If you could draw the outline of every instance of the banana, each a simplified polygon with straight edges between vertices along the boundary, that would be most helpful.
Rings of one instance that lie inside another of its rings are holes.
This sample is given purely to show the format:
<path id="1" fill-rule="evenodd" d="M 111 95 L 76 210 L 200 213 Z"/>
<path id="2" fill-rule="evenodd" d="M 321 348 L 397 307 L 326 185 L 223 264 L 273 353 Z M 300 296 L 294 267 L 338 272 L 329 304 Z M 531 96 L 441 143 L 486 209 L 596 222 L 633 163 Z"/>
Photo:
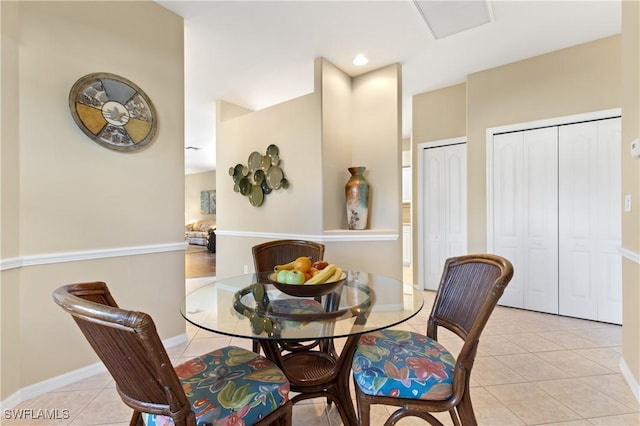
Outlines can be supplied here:
<path id="1" fill-rule="evenodd" d="M 305 284 L 318 284 L 326 282 L 335 272 L 338 267 L 334 264 L 329 264 L 328 266 L 318 273 L 305 282 Z"/>
<path id="2" fill-rule="evenodd" d="M 334 273 L 327 281 L 328 282 L 333 282 L 339 280 L 341 277 L 343 272 L 342 268 L 338 267 L 336 267 L 336 271 Z"/>
<path id="3" fill-rule="evenodd" d="M 274 272 L 278 272 L 282 270 L 293 270 L 294 268 L 294 266 L 295 260 L 288 263 L 280 265 L 276 265 L 274 268 Z"/>

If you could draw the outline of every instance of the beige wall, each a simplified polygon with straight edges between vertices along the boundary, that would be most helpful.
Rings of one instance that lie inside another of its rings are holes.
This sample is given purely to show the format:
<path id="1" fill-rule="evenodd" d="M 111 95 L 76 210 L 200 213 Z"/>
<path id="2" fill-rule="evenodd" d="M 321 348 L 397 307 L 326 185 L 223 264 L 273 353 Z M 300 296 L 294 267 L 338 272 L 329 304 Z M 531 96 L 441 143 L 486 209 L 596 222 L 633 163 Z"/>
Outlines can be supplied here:
<path id="1" fill-rule="evenodd" d="M 629 143 L 640 133 L 639 34 L 640 11 L 637 2 L 623 1 L 623 35 L 613 36 L 470 75 L 465 84 L 414 96 L 413 121 L 413 147 L 422 142 L 461 136 L 461 123 L 466 121 L 468 177 L 468 247 L 470 252 L 486 250 L 486 128 L 622 107 L 622 194 L 632 194 L 635 207 L 640 199 L 640 161 L 629 156 Z M 640 382 L 640 275 L 638 262 L 623 258 L 623 360 L 636 384 Z M 640 245 L 640 209 L 634 208 L 632 212 L 623 214 L 622 223 L 623 248 L 637 259 Z M 447 120 L 442 120 L 439 105 L 454 113 L 446 114 Z M 459 91 L 466 86 L 466 100 Z M 414 250 L 418 239 L 414 230 Z"/>
<path id="2" fill-rule="evenodd" d="M 395 229 L 399 213 L 387 205 L 397 193 L 396 185 L 401 184 L 401 178 L 395 167 L 396 163 L 401 164 L 401 140 L 398 134 L 401 108 L 398 103 L 400 91 L 400 67 L 395 64 L 352 78 L 326 60 L 320 58 L 315 65 L 321 67 L 315 72 L 321 79 L 319 89 L 322 96 L 322 158 L 324 209 L 324 231 L 347 229 L 347 218 L 344 206 L 344 187 L 350 175 L 347 169 L 353 166 L 366 166 L 365 176 L 371 187 L 371 202 L 368 229 Z"/>
<path id="3" fill-rule="evenodd" d="M 464 136 L 466 135 L 466 83 L 452 86 L 416 95 L 412 99 L 412 148 L 415 154 L 417 145 L 425 142 L 441 140 Z M 414 178 L 417 165 L 417 158 L 414 154 L 413 158 Z M 416 188 L 414 184 L 414 197 Z"/>
<path id="4" fill-rule="evenodd" d="M 412 181 L 417 183 L 418 169 L 418 158 L 420 154 L 417 148 L 418 145 L 427 142 L 436 141 L 466 136 L 466 83 L 456 85 L 416 95 L 412 97 L 412 135 L 411 139 L 412 147 Z M 412 201 L 414 207 L 411 211 L 413 225 L 412 230 L 412 257 L 411 264 L 416 265 L 420 262 L 418 249 L 419 241 L 417 236 L 419 223 L 417 206 L 418 194 L 418 185 L 414 183 L 412 187 Z M 412 270 L 413 282 L 417 283 L 419 278 L 419 268 L 414 266 Z"/>
<path id="5" fill-rule="evenodd" d="M 345 193 L 344 186 L 350 175 L 347 169 L 352 165 L 353 104 L 352 95 L 352 78 L 327 60 L 320 58 L 316 60 L 316 92 L 321 93 L 322 115 L 322 146 L 323 214 L 323 230 L 347 229 L 347 222 L 345 210 L 339 207 L 344 205 Z"/>
<path id="6" fill-rule="evenodd" d="M 636 1 L 622 1 L 622 40 L 621 44 L 622 70 L 622 109 L 623 113 L 622 126 L 622 195 L 632 194 L 632 212 L 624 212 L 622 218 L 622 248 L 636 254 L 636 262 L 623 259 L 623 358 L 635 378 L 636 383 L 640 383 L 640 265 L 637 259 L 640 258 L 640 158 L 632 158 L 629 154 L 630 142 L 640 136 L 640 4 Z"/>
<path id="7" fill-rule="evenodd" d="M 185 332 L 184 321 L 179 313 L 180 303 L 184 295 L 184 252 L 172 251 L 151 254 L 33 266 L 22 268 L 20 283 L 20 317 L 21 341 L 20 364 L 22 387 L 29 385 L 99 362 L 70 316 L 53 303 L 51 295 L 55 288 L 63 284 L 92 281 L 103 281 L 108 284 L 119 305 L 127 309 L 148 312 L 153 318 L 161 338 L 165 339 L 181 335 Z M 43 348 L 47 348 L 47 362 L 42 362 Z"/>
<path id="8" fill-rule="evenodd" d="M 19 149 L 17 144 L 11 142 L 19 139 L 19 88 L 17 83 L 19 79 L 19 29 L 18 8 L 15 2 L 4 2 L 1 7 L 0 26 L 2 36 L 0 50 L 0 147 L 0 192 L 0 222 L 0 257 L 9 258 L 17 255 L 19 247 L 19 218 L 19 189 L 16 184 L 19 180 L 19 168 L 17 167 L 19 158 Z"/>
<path id="9" fill-rule="evenodd" d="M 351 78 L 351 90 L 349 100 L 351 107 L 350 137 L 348 141 L 333 141 L 348 146 L 349 152 L 340 160 L 335 157 L 339 147 L 328 146 L 334 157 L 323 157 L 323 175 L 334 177 L 333 187 L 325 187 L 325 192 L 334 192 L 332 203 L 327 203 L 333 212 L 341 215 L 340 232 L 332 228 L 325 228 L 327 259 L 340 264 L 349 269 L 375 272 L 402 279 L 401 212 L 401 176 L 402 154 L 401 121 L 401 67 L 397 63 Z M 365 175 L 370 187 L 369 231 L 346 231 L 347 224 L 344 200 L 344 186 L 350 175 L 345 169 L 350 166 L 366 166 Z M 398 235 L 396 239 L 363 241 L 358 239 L 365 232 L 375 233 L 379 231 Z M 322 92 L 324 100 L 332 92 L 343 89 L 323 80 Z M 344 235 L 340 242 L 330 242 L 329 237 L 333 232 Z M 334 121 L 324 121 L 323 125 L 324 135 L 334 125 Z M 332 105 L 323 103 L 323 111 L 331 109 Z M 341 164 L 341 169 L 336 168 L 335 164 Z"/>
<path id="10" fill-rule="evenodd" d="M 468 199 L 468 248 L 470 252 L 479 251 L 486 249 L 486 167 L 485 163 L 486 145 L 485 141 L 487 128 L 620 107 L 621 88 L 620 83 L 620 36 L 614 36 L 469 75 L 467 81 L 467 129 Z"/>
<path id="11" fill-rule="evenodd" d="M 198 220 L 216 220 L 216 214 L 201 214 L 200 209 L 200 191 L 215 190 L 216 186 L 216 171 L 210 171 L 208 172 L 196 173 L 185 175 L 185 224 Z"/>
<path id="12" fill-rule="evenodd" d="M 326 257 L 346 268 L 373 271 L 401 278 L 400 217 L 400 66 L 392 65 L 351 79 L 325 59 L 316 60 L 314 93 L 259 111 L 249 112 L 223 102 L 218 103 L 217 154 L 219 167 L 226 169 L 238 163 L 245 164 L 251 151 L 263 152 L 269 143 L 279 145 L 283 169 L 292 186 L 268 194 L 262 207 L 252 207 L 246 198 L 234 192 L 232 178 L 225 176 L 217 185 L 219 208 L 217 220 L 218 277 L 241 274 L 245 266 L 252 271 L 251 246 L 266 240 L 286 238 L 300 238 L 325 242 L 327 246 Z M 371 231 L 347 231 L 344 201 L 344 186 L 349 176 L 347 167 L 360 164 L 368 167 L 366 176 L 373 188 Z M 382 239 L 374 234 L 395 232 L 395 239 Z M 361 240 L 362 235 L 370 236 L 375 242 Z M 363 256 L 360 251 L 365 248 L 370 255 Z"/>
<path id="13" fill-rule="evenodd" d="M 399 64 L 394 64 L 353 78 L 353 139 L 351 159 L 353 165 L 362 165 L 368 167 L 365 176 L 371 187 L 371 209 L 369 222 L 371 229 L 384 229 L 401 230 L 401 170 L 402 166 L 401 105 L 401 68 Z M 393 251 L 397 253 L 398 265 L 403 265 L 400 241 Z M 345 175 L 345 182 L 349 176 Z"/>
<path id="14" fill-rule="evenodd" d="M 19 147 L 15 142 L 19 137 L 19 105 L 18 80 L 19 32 L 17 3 L 2 2 L 0 6 L 0 174 L 0 259 L 4 263 L 11 262 L 3 259 L 16 259 L 19 254 L 19 187 L 17 183 L 19 179 Z M 20 375 L 20 351 L 11 349 L 20 347 L 20 333 L 14 331 L 20 329 L 19 315 L 17 309 L 20 298 L 19 292 L 20 270 L 15 269 L 0 272 L 0 401 L 20 387 L 21 380 Z"/>
<path id="15" fill-rule="evenodd" d="M 414 150 L 419 143 L 463 136 L 467 136 L 469 212 L 468 233 L 468 245 L 470 252 L 486 249 L 486 203 L 485 178 L 486 128 L 620 107 L 621 90 L 620 85 L 620 35 L 603 39 L 469 75 L 466 83 L 413 96 L 413 122 L 412 141 Z M 418 157 L 414 154 L 413 165 L 416 170 Z M 418 186 L 414 184 L 414 200 Z"/>
<path id="16" fill-rule="evenodd" d="M 272 107 L 223 120 L 218 119 L 216 153 L 219 170 L 225 170 L 238 164 L 247 165 L 249 155 L 254 151 L 264 154 L 268 145 L 274 144 L 279 147 L 281 166 L 290 184 L 289 188 L 276 190 L 265 196 L 263 204 L 257 208 L 251 205 L 248 198 L 235 191 L 232 176 L 219 174 L 220 180 L 217 184 L 218 209 L 217 216 L 217 276 L 222 277 L 243 274 L 245 264 L 253 271 L 251 252 L 251 238 L 224 235 L 224 231 L 242 232 L 250 235 L 263 232 L 320 235 L 322 227 L 322 199 L 321 170 L 318 160 L 321 156 L 319 97 L 312 93 Z M 217 110 L 219 115 L 224 117 L 229 104 L 219 101 Z"/>
<path id="17" fill-rule="evenodd" d="M 162 339 L 184 334 L 184 322 L 179 315 L 179 302 L 184 293 L 184 233 L 183 19 L 151 1 L 111 2 L 42 2 L 1 2 L 3 24 L 2 29 L 2 213 L 1 353 L 2 383 L 0 398 L 4 401 L 32 385 L 98 362 L 70 317 L 54 304 L 50 295 L 57 286 L 75 281 L 107 280 L 121 306 L 148 311 L 155 319 Z M 86 138 L 71 118 L 68 103 L 69 90 L 80 77 L 93 72 L 111 72 L 132 80 L 146 92 L 156 108 L 159 128 L 155 141 L 139 152 L 123 153 L 107 149 Z M 47 348 L 47 362 L 42 362 L 43 348 Z"/>
<path id="18" fill-rule="evenodd" d="M 252 231 L 268 229 L 272 232 L 319 233 L 322 226 L 321 172 L 318 162 L 321 155 L 319 108 L 319 98 L 313 93 L 266 109 L 253 112 L 220 122 L 217 126 L 217 155 L 218 169 L 225 170 L 238 164 L 248 165 L 248 156 L 255 151 L 264 155 L 268 146 L 273 143 L 279 147 L 280 166 L 290 184 L 289 188 L 275 190 L 265 196 L 263 204 L 257 208 L 251 205 L 248 198 L 234 191 L 234 182 L 229 174 L 220 174 L 220 180 L 217 184 L 218 206 L 217 220 L 219 227 L 226 229 Z M 221 103 L 220 108 L 223 114 L 226 104 Z"/>

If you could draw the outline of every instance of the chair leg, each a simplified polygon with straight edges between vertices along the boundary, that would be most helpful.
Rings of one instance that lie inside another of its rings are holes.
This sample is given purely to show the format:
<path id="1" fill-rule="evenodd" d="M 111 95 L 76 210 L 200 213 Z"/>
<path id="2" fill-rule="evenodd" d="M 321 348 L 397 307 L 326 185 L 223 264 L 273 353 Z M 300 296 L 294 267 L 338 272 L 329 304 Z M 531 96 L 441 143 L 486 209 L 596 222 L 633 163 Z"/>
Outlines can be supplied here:
<path id="1" fill-rule="evenodd" d="M 455 426 L 461 426 L 461 425 L 458 414 L 457 413 L 455 409 L 450 409 L 449 412 L 451 418 L 454 425 Z"/>
<path id="2" fill-rule="evenodd" d="M 293 405 L 290 400 L 287 404 L 287 407 L 285 412 L 279 419 L 277 424 L 280 426 L 291 426 L 292 424 L 292 407 Z"/>
<path id="3" fill-rule="evenodd" d="M 366 398 L 366 394 L 362 393 L 354 378 L 354 385 L 356 396 L 357 413 L 359 422 L 359 426 L 370 426 L 370 406 L 369 402 Z"/>
<path id="4" fill-rule="evenodd" d="M 457 411 L 461 424 L 465 426 L 477 426 L 477 421 L 474 412 L 470 396 L 468 389 L 467 390 L 460 401 L 457 407 Z"/>
<path id="5" fill-rule="evenodd" d="M 129 425 L 132 426 L 144 426 L 144 424 L 141 413 L 139 411 L 135 410 L 134 409 Z"/>
<path id="6" fill-rule="evenodd" d="M 252 343 L 252 348 L 253 352 L 260 354 L 261 347 L 259 341 L 257 340 L 253 340 Z"/>

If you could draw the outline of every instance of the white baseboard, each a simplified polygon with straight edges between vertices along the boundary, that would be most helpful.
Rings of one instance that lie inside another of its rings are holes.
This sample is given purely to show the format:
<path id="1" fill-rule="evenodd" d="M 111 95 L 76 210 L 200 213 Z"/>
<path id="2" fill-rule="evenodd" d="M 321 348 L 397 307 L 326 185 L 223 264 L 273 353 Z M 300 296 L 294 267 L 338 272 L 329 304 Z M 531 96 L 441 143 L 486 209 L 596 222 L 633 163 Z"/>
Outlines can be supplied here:
<path id="1" fill-rule="evenodd" d="M 74 370 L 52 378 L 25 387 L 16 392 L 4 400 L 0 402 L 0 410 L 11 409 L 23 401 L 30 399 L 66 386 L 76 382 L 107 371 L 102 361 L 94 364 Z M 167 348 L 178 345 L 187 341 L 188 339 L 186 334 L 183 334 L 163 340 L 163 345 Z"/>
<path id="2" fill-rule="evenodd" d="M 619 366 L 624 379 L 625 379 L 637 401 L 640 402 L 640 385 L 635 379 L 633 375 L 627 365 L 621 357 Z"/>

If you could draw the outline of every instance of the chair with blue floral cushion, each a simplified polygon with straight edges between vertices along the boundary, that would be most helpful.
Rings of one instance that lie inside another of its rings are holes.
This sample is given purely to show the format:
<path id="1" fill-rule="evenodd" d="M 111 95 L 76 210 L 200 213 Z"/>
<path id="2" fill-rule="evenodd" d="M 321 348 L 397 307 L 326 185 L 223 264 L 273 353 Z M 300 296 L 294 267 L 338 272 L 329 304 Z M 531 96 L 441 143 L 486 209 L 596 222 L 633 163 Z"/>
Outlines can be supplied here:
<path id="1" fill-rule="evenodd" d="M 470 376 L 478 347 L 480 335 L 505 288 L 513 276 L 513 266 L 506 258 L 490 254 L 474 254 L 447 259 L 428 322 L 426 335 L 407 331 L 388 329 L 362 335 L 353 360 L 352 367 L 360 424 L 366 426 L 370 425 L 370 407 L 373 403 L 400 407 L 386 420 L 385 425 L 392 425 L 402 418 L 409 416 L 417 416 L 434 425 L 443 424 L 430 413 L 448 411 L 455 425 L 477 425 L 469 393 Z M 439 326 L 447 329 L 462 339 L 464 343 L 456 357 L 437 341 Z"/>
<path id="2" fill-rule="evenodd" d="M 158 335 L 152 318 L 145 313 L 119 309 L 105 282 L 93 282 L 67 285 L 56 289 L 53 294 L 54 301 L 72 316 L 88 341 L 113 377 L 119 394 L 124 403 L 134 410 L 130 425 L 226 425 L 230 424 L 291 426 L 292 405 L 289 396 L 290 385 L 283 372 L 269 360 L 251 351 L 233 346 L 223 347 L 181 364 L 174 368 Z"/>

